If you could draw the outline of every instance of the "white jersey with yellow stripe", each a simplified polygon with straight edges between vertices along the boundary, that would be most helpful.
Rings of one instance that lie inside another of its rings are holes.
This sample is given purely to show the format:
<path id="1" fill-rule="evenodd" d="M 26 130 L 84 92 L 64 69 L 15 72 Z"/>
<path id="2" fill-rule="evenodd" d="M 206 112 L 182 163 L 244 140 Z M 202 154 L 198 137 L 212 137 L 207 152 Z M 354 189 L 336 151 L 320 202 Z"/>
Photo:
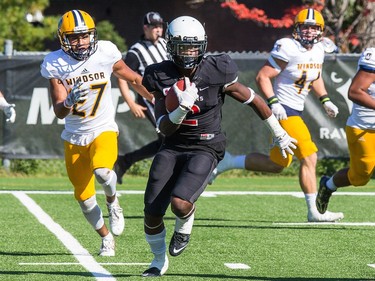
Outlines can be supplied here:
<path id="1" fill-rule="evenodd" d="M 115 121 L 115 111 L 112 100 L 111 91 L 111 75 L 113 71 L 113 65 L 118 61 L 122 59 L 121 53 L 115 45 L 109 41 L 98 41 L 97 51 L 85 61 L 79 61 L 66 54 L 62 49 L 52 52 L 46 56 L 41 66 L 41 72 L 42 76 L 48 79 L 55 78 L 61 81 L 69 93 L 76 81 L 80 80 L 90 88 L 89 96 L 84 102 L 76 104 L 70 113 L 65 117 L 65 128 L 61 135 L 63 139 L 73 144 L 80 145 L 86 145 L 90 143 L 99 135 L 105 131 L 113 131 L 118 132 L 118 127 Z"/>
<path id="2" fill-rule="evenodd" d="M 306 97 L 310 90 L 312 82 L 320 77 L 324 60 L 324 50 L 323 46 L 320 42 L 316 44 L 309 50 L 305 49 L 298 41 L 291 38 L 282 38 L 275 43 L 271 52 L 271 56 L 269 60 L 272 65 L 276 64 L 272 61 L 272 57 L 287 62 L 286 66 L 274 80 L 274 92 L 280 103 L 286 105 L 291 108 L 299 111 L 303 111 Z"/>
<path id="3" fill-rule="evenodd" d="M 353 127 L 363 129 L 368 129 L 375 130 L 375 110 L 353 103 L 351 115 L 349 117 L 347 121 L 347 125 Z M 358 69 L 362 69 L 366 71 L 375 72 L 375 48 L 367 48 L 362 54 L 358 62 Z M 368 89 L 368 94 L 375 100 L 375 83 L 372 83 Z"/>

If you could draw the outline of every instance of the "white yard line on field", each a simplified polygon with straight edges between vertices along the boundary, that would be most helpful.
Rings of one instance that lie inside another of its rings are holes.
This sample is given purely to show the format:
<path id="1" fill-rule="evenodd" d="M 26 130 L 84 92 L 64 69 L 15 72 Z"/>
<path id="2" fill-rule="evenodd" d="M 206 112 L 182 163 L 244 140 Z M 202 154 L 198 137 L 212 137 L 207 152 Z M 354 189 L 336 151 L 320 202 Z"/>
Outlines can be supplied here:
<path id="1" fill-rule="evenodd" d="M 250 266 L 247 265 L 242 263 L 224 263 L 225 266 L 231 269 L 250 269 Z"/>
<path id="2" fill-rule="evenodd" d="M 272 223 L 275 225 L 329 225 L 346 226 L 375 226 L 375 223 L 373 222 L 303 222 L 299 223 Z"/>
<path id="3" fill-rule="evenodd" d="M 245 195 L 259 195 L 270 196 L 274 195 L 283 196 L 291 196 L 301 198 L 305 197 L 304 196 L 303 192 L 283 191 L 206 191 L 200 196 L 209 197 L 215 197 L 221 195 L 236 195 L 240 196 Z M 375 192 L 342 192 L 340 191 L 333 194 L 333 196 L 375 196 Z M 25 194 L 73 194 L 73 191 L 39 191 L 21 191 Z M 139 195 L 144 194 L 144 191 L 140 190 L 118 190 L 117 193 L 121 195 L 122 194 L 134 194 Z M 8 190 L 0 190 L 0 194 L 12 194 L 16 191 Z M 100 190 L 96 192 L 99 194 L 104 194 L 104 192 Z"/>
<path id="4" fill-rule="evenodd" d="M 19 265 L 25 265 L 23 266 L 29 265 L 33 266 L 35 265 L 39 266 L 40 265 L 50 265 L 54 266 L 63 265 L 81 265 L 81 263 L 73 262 L 62 262 L 56 263 L 58 262 L 42 263 L 38 262 L 34 263 L 26 263 L 20 262 Z M 113 263 L 108 262 L 106 263 L 99 263 L 97 264 L 104 265 L 108 265 L 115 266 L 113 265 L 124 266 L 147 266 L 151 264 L 149 263 L 134 263 L 116 262 L 117 263 L 111 262 Z"/>
<path id="5" fill-rule="evenodd" d="M 89 253 L 70 233 L 66 231 L 49 216 L 38 204 L 23 192 L 17 191 L 13 191 L 13 195 L 20 200 L 23 205 L 36 217 L 41 224 L 42 224 L 58 238 L 69 251 L 70 251 L 83 267 L 87 269 L 97 280 L 104 281 L 112 281 L 116 280 L 113 276 L 96 261 Z"/>

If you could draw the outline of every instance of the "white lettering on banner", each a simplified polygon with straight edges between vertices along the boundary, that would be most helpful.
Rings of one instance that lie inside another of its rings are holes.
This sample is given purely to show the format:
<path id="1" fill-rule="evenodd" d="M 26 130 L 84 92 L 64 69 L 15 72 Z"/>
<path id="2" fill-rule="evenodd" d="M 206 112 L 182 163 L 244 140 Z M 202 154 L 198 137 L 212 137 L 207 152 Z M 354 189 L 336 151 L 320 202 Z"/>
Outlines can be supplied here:
<path id="1" fill-rule="evenodd" d="M 340 83 L 344 80 L 341 78 L 337 77 L 337 72 L 331 72 L 331 76 L 330 76 L 332 81 L 335 83 Z"/>
<path id="2" fill-rule="evenodd" d="M 342 139 L 346 139 L 346 135 L 345 130 L 344 128 L 335 128 L 331 129 L 323 127 L 321 127 L 320 130 L 320 139 L 337 139 L 341 140 Z"/>
<path id="3" fill-rule="evenodd" d="M 50 100 L 48 92 L 48 88 L 34 88 L 32 96 L 29 110 L 26 124 L 34 125 L 38 123 L 39 110 L 41 117 L 41 124 L 52 124 L 55 118 L 54 110 L 52 105 L 50 105 Z M 65 124 L 64 120 L 58 119 L 58 124 Z"/>
<path id="4" fill-rule="evenodd" d="M 353 104 L 351 100 L 349 100 L 348 96 L 348 92 L 352 79 L 348 79 L 343 85 L 337 88 L 336 87 L 336 91 L 340 93 L 340 94 L 344 99 L 348 107 L 349 113 L 351 113 L 352 108 L 352 104 Z M 331 72 L 331 73 L 330 77 L 333 82 L 338 84 L 343 82 L 343 79 L 339 77 L 338 77 L 336 72 Z"/>
<path id="5" fill-rule="evenodd" d="M 40 114 L 41 125 L 49 125 L 53 123 L 56 118 L 57 120 L 57 124 L 65 124 L 65 119 L 58 119 L 55 115 L 52 104 L 50 104 L 50 99 L 48 91 L 48 88 L 34 88 L 31 100 L 28 114 L 26 124 L 29 125 L 34 125 L 38 123 L 39 112 Z M 125 102 L 119 104 L 119 99 L 121 96 L 120 90 L 117 88 L 112 88 L 112 100 L 115 108 L 117 108 L 117 113 L 122 113 L 126 112 L 130 110 L 128 104 Z M 130 91 L 131 96 L 135 99 L 134 91 Z"/>

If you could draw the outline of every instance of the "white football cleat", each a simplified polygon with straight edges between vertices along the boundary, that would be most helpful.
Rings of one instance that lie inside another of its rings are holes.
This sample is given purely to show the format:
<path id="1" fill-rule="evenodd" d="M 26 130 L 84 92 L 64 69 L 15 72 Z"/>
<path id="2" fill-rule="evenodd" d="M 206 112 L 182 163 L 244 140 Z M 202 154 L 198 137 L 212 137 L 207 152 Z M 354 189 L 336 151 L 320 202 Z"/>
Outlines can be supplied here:
<path id="1" fill-rule="evenodd" d="M 106 256 L 108 257 L 115 256 L 115 243 L 114 239 L 112 235 L 109 235 L 109 237 L 102 238 L 102 242 L 101 247 L 99 253 L 100 256 Z"/>
<path id="2" fill-rule="evenodd" d="M 335 222 L 339 221 L 344 218 L 344 214 L 341 212 L 336 212 L 338 213 L 327 211 L 323 214 L 321 214 L 317 211 L 311 212 L 309 210 L 308 215 L 308 222 Z"/>
<path id="3" fill-rule="evenodd" d="M 122 234 L 123 231 L 125 227 L 125 222 L 123 212 L 123 210 L 118 203 L 117 201 L 116 203 L 108 204 L 107 202 L 107 206 L 109 215 L 109 222 L 110 228 L 112 233 L 117 236 L 121 234 Z"/>

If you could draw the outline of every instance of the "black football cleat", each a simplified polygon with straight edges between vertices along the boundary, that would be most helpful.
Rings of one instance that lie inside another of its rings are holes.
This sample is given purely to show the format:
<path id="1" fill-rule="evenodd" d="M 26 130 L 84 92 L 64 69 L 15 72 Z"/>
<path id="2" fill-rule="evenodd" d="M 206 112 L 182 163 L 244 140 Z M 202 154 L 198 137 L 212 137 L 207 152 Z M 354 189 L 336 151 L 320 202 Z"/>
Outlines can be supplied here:
<path id="1" fill-rule="evenodd" d="M 329 200 L 333 192 L 333 191 L 327 188 L 326 186 L 326 182 L 327 182 L 329 178 L 328 176 L 324 176 L 320 178 L 319 188 L 316 200 L 316 206 L 320 214 L 324 214 L 326 211 L 328 207 Z"/>
<path id="2" fill-rule="evenodd" d="M 190 234 L 183 234 L 175 231 L 171 239 L 169 247 L 169 251 L 170 255 L 175 256 L 177 256 L 181 254 L 187 246 L 189 242 L 190 238 Z"/>
<path id="3" fill-rule="evenodd" d="M 142 277 L 160 277 L 161 275 L 161 271 L 156 267 L 152 267 L 146 270 L 142 273 Z"/>

